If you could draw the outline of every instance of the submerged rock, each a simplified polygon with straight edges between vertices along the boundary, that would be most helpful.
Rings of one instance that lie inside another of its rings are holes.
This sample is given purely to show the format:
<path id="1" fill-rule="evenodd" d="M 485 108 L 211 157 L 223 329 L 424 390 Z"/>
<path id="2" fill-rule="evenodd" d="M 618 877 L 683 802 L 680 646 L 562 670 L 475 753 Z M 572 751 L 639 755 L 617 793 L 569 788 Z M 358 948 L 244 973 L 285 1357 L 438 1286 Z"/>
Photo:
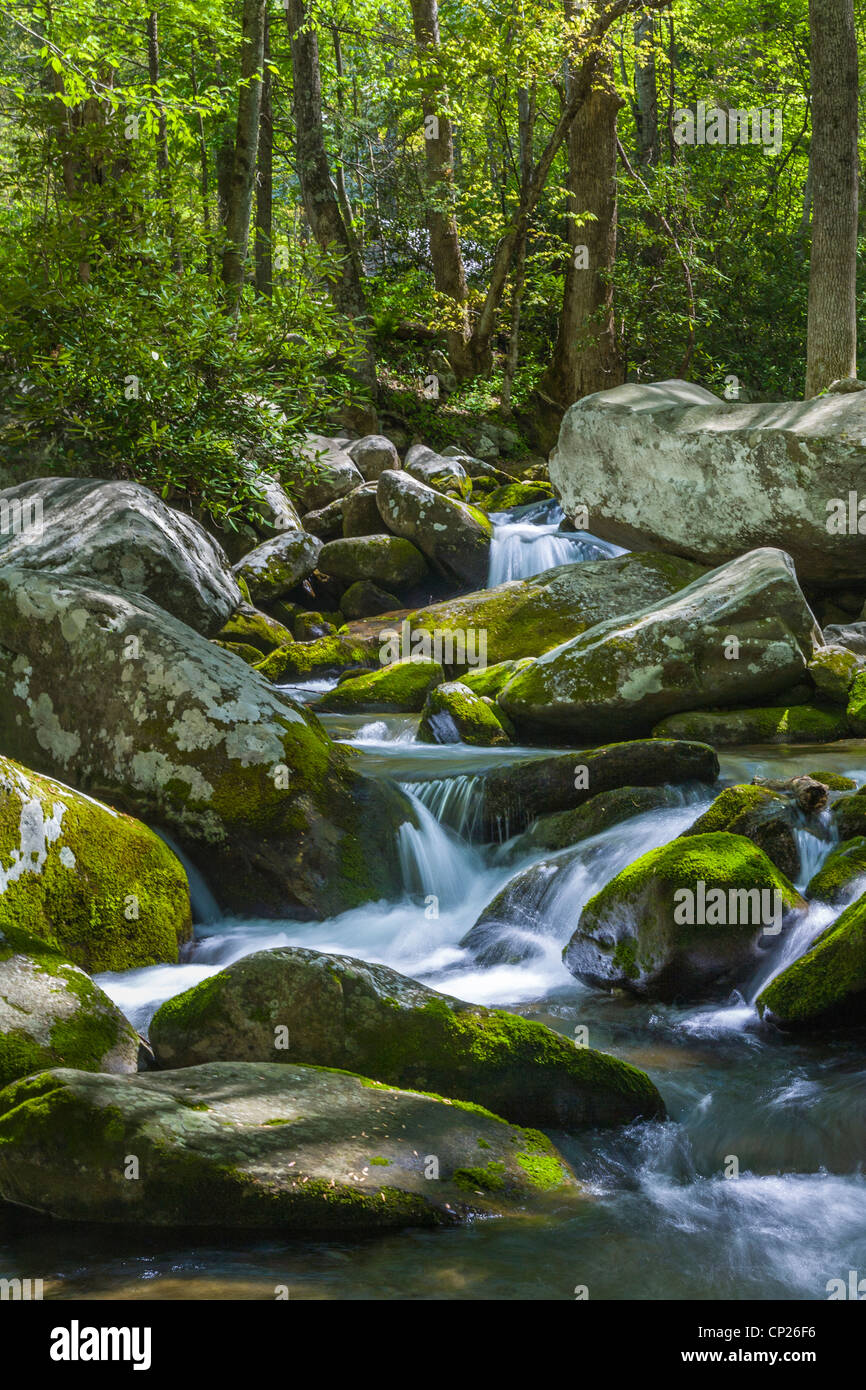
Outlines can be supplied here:
<path id="1" fill-rule="evenodd" d="M 498 700 L 523 735 L 548 737 L 551 731 L 574 740 L 646 733 L 658 722 L 682 711 L 759 699 L 785 690 L 804 677 L 814 638 L 821 636 L 797 581 L 790 558 L 781 551 L 766 549 L 751 552 L 702 577 L 667 600 L 600 624 L 540 657 L 533 666 L 516 675 L 501 692 Z"/>
<path id="2" fill-rule="evenodd" d="M 440 683 L 427 695 L 417 733 L 418 742 L 440 744 L 464 743 L 476 746 L 504 746 L 512 743 L 510 727 L 491 699 L 476 694 L 466 685 L 459 682 Z"/>
<path id="3" fill-rule="evenodd" d="M 778 974 L 762 991 L 756 1002 L 759 1013 L 783 1027 L 824 1029 L 842 1026 L 862 1026 L 866 1021 L 866 894 L 851 904 L 817 939 L 809 951 Z"/>
<path id="4" fill-rule="evenodd" d="M 334 745 L 314 717 L 272 687 L 256 671 L 145 600 L 53 575 L 5 568 L 0 575 L 0 748 L 29 766 L 58 777 L 170 831 L 203 874 L 224 909 L 267 915 L 325 917 L 352 905 L 401 892 L 402 880 L 393 850 L 398 825 L 414 817 L 408 798 L 387 784 L 362 777 L 344 751 Z"/>
<path id="5" fill-rule="evenodd" d="M 6 528 L 0 535 L 0 565 L 45 571 L 111 585 L 131 594 L 143 596 L 205 635 L 215 635 L 243 598 L 224 550 L 196 520 L 166 505 L 148 489 L 133 482 L 48 477 L 35 479 L 0 492 L 0 499 L 13 517 L 17 508 L 29 518 L 31 503 L 41 506 L 41 527 Z"/>
<path id="6" fill-rule="evenodd" d="M 563 953 L 568 970 L 584 982 L 610 989 L 616 987 L 665 999 L 688 999 L 704 993 L 708 986 L 741 978 L 758 959 L 758 949 L 773 944 L 794 916 L 806 911 L 806 902 L 759 848 L 743 836 L 724 832 L 691 836 L 645 854 L 621 872 L 585 905 L 575 932 Z"/>
<path id="7" fill-rule="evenodd" d="M 416 1092 L 393 1089 L 346 1073 L 307 1066 L 218 1062 L 174 1072 L 115 1077 L 65 1069 L 46 1071 L 13 1084 L 0 1093 L 0 1198 L 61 1219 L 157 1226 L 269 1229 L 276 1232 L 385 1230 L 408 1226 L 454 1225 L 473 1216 L 542 1211 L 550 1198 L 572 1200 L 580 1193 L 571 1170 L 549 1141 L 537 1131 L 515 1127 L 484 1110 Z M 130 1153 L 141 1163 L 137 1181 L 128 1180 L 126 1170 Z"/>
<path id="8" fill-rule="evenodd" d="M 51 779 L 32 772 L 8 758 L 0 757 L 0 930 L 23 929 L 89 971 L 119 971 L 178 960 L 178 947 L 193 935 L 189 891 L 185 870 L 167 845 L 145 825 Z"/>
<path id="9" fill-rule="evenodd" d="M 128 1073 L 137 1071 L 140 1039 L 130 1023 L 85 972 L 41 940 L 16 927 L 0 922 L 0 1087 L 50 1066 L 64 1066 L 105 1073 Z"/>
<path id="10" fill-rule="evenodd" d="M 383 966 L 299 948 L 279 948 L 248 956 L 161 1006 L 151 1023 L 150 1038 L 161 1066 L 186 1067 L 207 1060 L 299 1062 L 345 1068 L 391 1084 L 415 1087 L 486 1105 L 513 1122 L 562 1128 L 616 1124 L 663 1113 L 661 1098 L 646 1074 L 606 1054 L 575 1045 L 543 1025 L 500 1010 L 493 1011 L 446 996 Z M 288 1046 L 283 1054 L 275 1050 L 281 1028 L 288 1029 Z"/>

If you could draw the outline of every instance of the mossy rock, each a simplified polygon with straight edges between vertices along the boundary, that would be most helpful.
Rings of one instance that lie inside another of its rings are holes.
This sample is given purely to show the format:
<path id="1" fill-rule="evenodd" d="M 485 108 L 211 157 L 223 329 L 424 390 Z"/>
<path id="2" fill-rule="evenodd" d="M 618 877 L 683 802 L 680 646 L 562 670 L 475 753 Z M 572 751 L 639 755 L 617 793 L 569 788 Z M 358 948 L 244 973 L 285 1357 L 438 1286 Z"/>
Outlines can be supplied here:
<path id="1" fill-rule="evenodd" d="M 237 610 L 217 635 L 222 643 L 243 644 L 256 649 L 259 653 L 259 659 L 280 646 L 290 646 L 294 640 L 292 633 L 281 621 L 247 604 Z"/>
<path id="2" fill-rule="evenodd" d="M 835 772 L 823 770 L 810 771 L 807 775 L 824 784 L 831 791 L 855 791 L 858 785 L 854 779 Z"/>
<path id="3" fill-rule="evenodd" d="M 569 1166 L 543 1134 L 509 1124 L 481 1107 L 385 1086 L 346 1072 L 310 1066 L 218 1062 L 173 1072 L 112 1076 L 67 1069 L 45 1070 L 0 1091 L 0 1196 L 3 1200 L 61 1219 L 141 1226 L 271 1230 L 281 1237 L 296 1232 L 355 1232 L 455 1225 L 480 1216 L 538 1216 L 579 1200 L 579 1188 Z M 139 1178 L 131 1182 L 126 1175 L 129 1153 L 140 1159 Z"/>
<path id="4" fill-rule="evenodd" d="M 332 676 L 357 667 L 373 666 L 375 659 L 368 646 L 337 633 L 308 642 L 295 642 L 280 647 L 256 664 L 255 669 L 268 680 L 278 684 L 284 684 Z"/>
<path id="5" fill-rule="evenodd" d="M 635 860 L 588 902 L 563 956 L 568 970 L 586 983 L 670 999 L 700 997 L 709 987 L 741 978 L 756 963 L 759 945 L 767 946 L 778 940 L 778 932 L 808 907 L 804 899 L 758 847 L 743 836 L 721 832 L 680 838 Z"/>
<path id="6" fill-rule="evenodd" d="M 314 703 L 319 712 L 417 712 L 421 710 L 430 691 L 445 680 L 444 669 L 436 661 L 410 659 L 395 662 L 385 667 L 341 680 L 333 690 L 327 692 Z"/>
<path id="7" fill-rule="evenodd" d="M 490 512 L 500 512 L 536 503 L 553 497 L 553 487 L 547 482 L 518 482 L 498 488 L 485 498 L 485 508 Z"/>
<path id="8" fill-rule="evenodd" d="M 532 851 L 560 851 L 600 833 L 635 816 L 654 810 L 674 807 L 683 805 L 682 795 L 676 787 L 663 785 L 644 787 L 620 787 L 595 795 L 582 805 L 567 811 L 541 816 L 510 846 L 511 858 L 518 858 Z"/>
<path id="9" fill-rule="evenodd" d="M 335 634 L 336 626 L 319 612 L 313 611 L 302 611 L 296 615 L 293 625 L 293 637 L 301 643 L 311 641 Z"/>
<path id="10" fill-rule="evenodd" d="M 137 1071 L 140 1039 L 130 1023 L 86 973 L 47 944 L 18 927 L 0 926 L 0 1087 L 29 1074 L 54 1066 L 68 1066 L 83 1070 L 114 1073 Z"/>
<path id="11" fill-rule="evenodd" d="M 622 1123 L 663 1113 L 662 1101 L 647 1075 L 607 1054 L 580 1047 L 543 1025 L 512 1014 L 471 1005 L 429 989 L 383 966 L 300 948 L 279 948 L 250 955 L 161 1006 L 151 1023 L 150 1038 L 161 1066 L 186 1068 L 206 1059 L 313 1063 L 361 1072 L 383 1082 L 431 1091 L 482 1104 L 517 1123 L 568 1129 Z M 288 1049 L 276 1050 L 282 1028 L 288 1029 Z"/>
<path id="12" fill-rule="evenodd" d="M 815 685 L 819 698 L 830 705 L 845 708 L 848 703 L 850 691 L 856 677 L 863 669 L 863 658 L 844 647 L 831 645 L 818 648 L 808 665 L 808 671 Z"/>
<path id="13" fill-rule="evenodd" d="M 468 670 L 459 677 L 462 683 L 477 695 L 495 699 L 510 679 L 522 669 L 531 664 L 533 658 L 524 658 L 517 660 L 510 660 L 473 670 Z"/>
<path id="14" fill-rule="evenodd" d="M 512 742 L 510 726 L 490 699 L 478 695 L 462 682 L 449 682 L 439 685 L 430 691 L 423 708 L 417 734 L 418 742 L 441 744 L 462 742 L 470 745 L 487 747 L 508 745 Z"/>
<path id="15" fill-rule="evenodd" d="M 301 530 L 291 530 L 267 540 L 246 555 L 234 567 L 235 576 L 244 578 L 253 601 L 278 599 L 287 594 L 315 570 L 322 544 L 319 538 Z"/>
<path id="16" fill-rule="evenodd" d="M 866 786 L 851 795 L 841 795 L 832 806 L 832 813 L 836 823 L 841 841 L 845 841 L 862 836 L 866 836 Z"/>
<path id="17" fill-rule="evenodd" d="M 866 736 L 866 670 L 855 677 L 850 689 L 847 710 L 847 720 L 851 733 L 858 737 Z"/>
<path id="18" fill-rule="evenodd" d="M 216 646 L 239 657 L 249 666 L 256 666 L 262 659 L 262 652 L 256 648 L 244 643 L 227 642 L 214 638 Z"/>
<path id="19" fill-rule="evenodd" d="M 319 557 L 318 567 L 320 571 L 349 585 L 361 580 L 369 580 L 388 589 L 412 589 L 423 581 L 428 572 L 428 566 L 420 551 L 410 540 L 392 535 L 379 534 L 342 538 L 326 543 Z"/>
<path id="20" fill-rule="evenodd" d="M 700 835 L 725 831 L 748 838 L 759 847 L 785 876 L 793 881 L 800 873 L 801 856 L 794 828 L 795 807 L 790 799 L 760 786 L 742 784 L 725 789 L 682 836 Z"/>
<path id="21" fill-rule="evenodd" d="M 766 707 L 719 710 L 699 710 L 674 715 L 662 721 L 653 728 L 653 736 L 699 739 L 715 746 L 725 745 L 823 743 L 846 738 L 849 724 L 843 712 L 810 705 L 781 705 Z"/>
<path id="22" fill-rule="evenodd" d="M 32 772 L 11 760 L 0 756 L 0 930 L 22 928 L 89 971 L 118 971 L 177 960 L 179 945 L 191 937 L 192 929 L 188 882 L 183 867 L 165 843 L 146 826 L 51 779 Z"/>
<path id="23" fill-rule="evenodd" d="M 836 846 L 810 881 L 805 891 L 808 899 L 815 899 L 835 905 L 845 902 L 851 898 L 853 887 L 859 879 L 866 877 L 866 837 L 858 836 Z"/>
<path id="24" fill-rule="evenodd" d="M 351 620 L 389 613 L 399 609 L 400 601 L 397 596 L 369 580 L 359 580 L 349 586 L 341 598 L 340 605 L 344 618 Z"/>
<path id="25" fill-rule="evenodd" d="M 756 1002 L 759 1013 L 784 1027 L 818 1030 L 841 1026 L 862 1026 L 866 1019 L 866 894 L 848 907 L 817 939 L 810 950 L 777 975 L 762 991 Z"/>

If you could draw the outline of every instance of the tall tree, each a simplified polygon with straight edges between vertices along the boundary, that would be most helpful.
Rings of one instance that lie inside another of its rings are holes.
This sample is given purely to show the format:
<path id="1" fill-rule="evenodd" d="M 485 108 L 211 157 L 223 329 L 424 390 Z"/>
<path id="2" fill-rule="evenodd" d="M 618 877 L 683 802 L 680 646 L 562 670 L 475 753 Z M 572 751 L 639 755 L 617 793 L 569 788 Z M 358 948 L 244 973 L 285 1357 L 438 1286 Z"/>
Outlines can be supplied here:
<path id="1" fill-rule="evenodd" d="M 654 164 L 658 157 L 658 98 L 654 41 L 654 16 L 646 11 L 636 19 L 634 26 L 635 55 L 634 84 L 635 91 L 634 104 L 637 141 L 637 159 L 640 164 Z"/>
<path id="2" fill-rule="evenodd" d="M 257 158 L 255 240 L 255 283 L 258 294 L 270 298 L 273 290 L 273 120 L 272 79 L 270 63 L 269 22 L 266 15 L 263 77 Z"/>
<path id="3" fill-rule="evenodd" d="M 813 207 L 812 238 L 808 306 L 806 397 L 815 396 L 835 379 L 856 377 L 856 262 L 858 207 L 858 60 L 853 0 L 810 0 L 812 139 L 810 161 Z"/>
<path id="4" fill-rule="evenodd" d="M 266 14 L 266 0 L 243 0 L 241 68 L 241 84 L 238 101 L 238 113 L 231 173 L 226 192 L 226 245 L 223 258 L 222 273 L 229 304 L 236 307 L 242 290 L 244 281 L 255 176 L 261 102 Z"/>

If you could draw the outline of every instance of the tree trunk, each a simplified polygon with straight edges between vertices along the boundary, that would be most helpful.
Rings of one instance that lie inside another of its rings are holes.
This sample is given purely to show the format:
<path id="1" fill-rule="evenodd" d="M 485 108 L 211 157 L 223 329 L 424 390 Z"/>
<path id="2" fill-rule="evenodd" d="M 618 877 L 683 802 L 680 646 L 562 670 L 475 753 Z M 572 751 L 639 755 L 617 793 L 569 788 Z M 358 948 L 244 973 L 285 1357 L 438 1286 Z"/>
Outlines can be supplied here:
<path id="1" fill-rule="evenodd" d="M 816 395 L 837 379 L 856 377 L 856 263 L 858 208 L 858 60 L 853 0 L 810 0 L 812 123 L 810 162 L 813 204 L 812 235 L 808 307 L 806 398 Z"/>
<path id="2" fill-rule="evenodd" d="M 269 21 L 266 16 L 265 28 L 263 76 L 257 157 L 255 244 L 255 286 L 259 295 L 270 298 L 273 291 L 273 133 L 272 85 L 270 67 Z"/>
<path id="3" fill-rule="evenodd" d="M 227 192 L 226 245 L 223 257 L 222 273 L 229 305 L 237 309 L 244 282 L 255 175 L 261 101 L 266 9 L 266 0 L 243 0 L 241 71 L 243 84 L 239 92 L 237 125 L 231 175 Z"/>
<path id="4" fill-rule="evenodd" d="M 520 242 L 515 259 L 511 298 L 511 322 L 500 401 L 503 413 L 507 416 L 512 414 L 511 396 L 519 362 L 520 342 L 520 322 L 525 283 L 526 251 L 526 234 Z M 534 82 L 531 92 L 527 87 L 520 87 L 517 93 L 519 161 L 521 189 L 521 200 L 525 197 L 532 174 L 533 139 L 536 110 L 536 90 Z"/>
<path id="5" fill-rule="evenodd" d="M 427 206 L 426 219 L 436 289 L 455 302 L 457 324 L 448 333 L 448 357 L 459 381 L 472 373 L 472 361 L 467 349 L 469 330 L 467 307 L 468 290 L 454 206 L 454 165 L 453 138 L 445 85 L 438 67 L 440 42 L 438 0 L 411 0 L 414 34 L 424 80 L 422 103 L 427 184 Z"/>
<path id="6" fill-rule="evenodd" d="M 568 233 L 569 259 L 566 267 L 562 308 L 557 339 L 552 359 L 536 388 L 563 410 L 580 397 L 621 383 L 623 374 L 614 325 L 612 275 L 616 251 L 617 211 L 616 178 L 616 120 L 621 101 L 613 85 L 610 59 L 605 61 L 599 82 L 576 116 L 568 135 Z M 579 225 L 576 219 L 588 213 L 595 218 Z"/>
<path id="7" fill-rule="evenodd" d="M 336 99 L 338 118 L 336 123 L 337 149 L 335 173 L 335 184 L 339 204 L 353 254 L 360 262 L 360 250 L 357 237 L 354 230 L 354 218 L 346 184 L 344 167 L 345 149 L 344 120 L 344 83 L 345 75 L 340 30 L 334 22 L 331 27 L 335 66 L 337 78 Z"/>
<path id="8" fill-rule="evenodd" d="M 658 157 L 658 102 L 654 40 L 654 17 L 646 12 L 637 18 L 634 25 L 635 57 L 635 113 L 637 140 L 637 159 L 639 164 L 654 164 Z"/>

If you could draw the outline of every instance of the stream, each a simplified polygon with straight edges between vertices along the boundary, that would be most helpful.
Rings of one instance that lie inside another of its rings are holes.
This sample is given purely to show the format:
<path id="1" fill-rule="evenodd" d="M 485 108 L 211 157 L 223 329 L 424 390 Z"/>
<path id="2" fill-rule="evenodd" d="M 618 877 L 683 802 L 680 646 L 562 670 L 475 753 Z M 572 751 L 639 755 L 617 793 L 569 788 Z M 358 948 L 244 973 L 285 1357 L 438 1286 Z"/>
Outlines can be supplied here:
<path id="1" fill-rule="evenodd" d="M 551 1135 L 580 1177 L 586 1195 L 577 1215 L 477 1221 L 465 1228 L 344 1240 L 63 1226 L 14 1215 L 0 1218 L 0 1257 L 44 1279 L 46 1298 L 272 1299 L 275 1286 L 288 1284 L 292 1299 L 574 1299 L 582 1287 L 594 1299 L 827 1299 L 827 1280 L 866 1270 L 866 1068 L 861 1045 L 846 1038 L 792 1039 L 759 1024 L 753 1001 L 765 981 L 802 952 L 840 910 L 817 904 L 735 991 L 687 1008 L 609 995 L 582 986 L 564 968 L 560 955 L 587 900 L 629 862 L 680 834 L 707 807 L 719 789 L 695 785 L 678 788 L 679 804 L 635 816 L 568 851 L 569 865 L 528 905 L 532 928 L 521 927 L 528 954 L 517 963 L 482 965 L 459 944 L 488 902 L 517 871 L 550 852 L 508 858 L 508 845 L 480 845 L 474 835 L 476 777 L 484 768 L 546 755 L 559 749 L 426 746 L 412 741 L 417 716 L 329 715 L 322 720 L 333 737 L 360 750 L 367 773 L 399 782 L 414 799 L 420 826 L 403 826 L 396 848 L 406 889 L 400 901 L 370 905 L 319 923 L 221 918 L 206 886 L 190 867 L 197 938 L 185 961 L 96 978 L 141 1032 L 161 1002 L 252 951 L 299 944 L 380 962 L 459 998 L 513 1010 L 573 1038 L 578 1025 L 588 1027 L 590 1044 L 644 1068 L 662 1091 L 670 1119 L 577 1136 Z M 491 584 L 540 572 L 552 565 L 623 553 L 584 533 L 563 533 L 554 503 L 499 517 L 491 561 Z M 866 741 L 826 746 L 725 749 L 721 757 L 723 783 L 828 768 L 866 782 Z M 803 886 L 832 847 L 826 816 L 800 830 Z M 322 682 L 291 690 L 304 700 L 332 684 Z M 726 1176 L 735 1158 L 740 1176 Z"/>

